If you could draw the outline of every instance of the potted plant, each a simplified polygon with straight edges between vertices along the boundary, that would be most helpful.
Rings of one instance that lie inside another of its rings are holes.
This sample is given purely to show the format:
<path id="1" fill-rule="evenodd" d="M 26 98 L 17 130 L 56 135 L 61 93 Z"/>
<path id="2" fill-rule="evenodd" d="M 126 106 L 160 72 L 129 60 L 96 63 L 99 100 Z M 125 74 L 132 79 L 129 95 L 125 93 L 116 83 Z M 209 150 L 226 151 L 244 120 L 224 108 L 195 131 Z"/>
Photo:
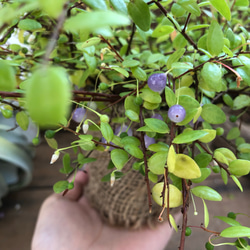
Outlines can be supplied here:
<path id="1" fill-rule="evenodd" d="M 27 129 L 30 117 L 44 133 L 49 146 L 56 150 L 51 159 L 51 164 L 59 158 L 63 158 L 63 173 L 67 175 L 86 163 L 94 162 L 94 157 L 89 157 L 89 152 L 104 152 L 110 156 L 109 172 L 101 180 L 108 181 L 115 188 L 117 180 L 125 176 L 124 169 L 129 168 L 129 171 L 144 176 L 146 191 L 144 194 L 148 202 L 147 210 L 151 211 L 152 199 L 159 205 L 158 219 L 161 220 L 164 213 L 167 221 L 177 230 L 170 208 L 177 207 L 183 214 L 181 231 L 180 249 L 184 249 L 185 237 L 190 234 L 191 228 L 187 227 L 187 210 L 190 201 L 200 198 L 204 204 L 204 224 L 200 230 L 208 231 L 209 215 L 206 200 L 221 202 L 222 197 L 213 187 L 203 185 L 203 181 L 213 174 L 221 175 L 221 180 L 226 185 L 230 177 L 242 192 L 240 177 L 248 174 L 250 170 L 250 159 L 249 143 L 247 143 L 240 133 L 242 118 L 250 105 L 249 87 L 250 86 L 249 23 L 248 24 L 249 0 L 176 0 L 176 1 L 111 0 L 82 0 L 82 1 L 24 1 L 21 2 L 2 1 L 0 10 L 0 95 L 1 111 L 7 120 L 16 111 L 16 122 L 23 130 Z M 219 218 L 228 224 L 228 228 L 221 232 L 213 232 L 220 238 L 224 238 L 225 244 L 235 245 L 237 248 L 249 249 L 245 238 L 250 236 L 250 228 L 238 224 L 234 214 Z M 73 133 L 77 138 L 66 148 L 60 148 L 54 138 L 55 133 L 65 130 Z M 55 183 L 54 192 L 65 192 L 74 187 L 74 182 L 69 182 L 64 180 Z M 225 146 L 212 149 L 210 146 L 219 136 L 230 142 L 231 148 Z M 67 149 L 73 148 L 77 156 L 76 164 L 72 165 Z M 15 34 L 20 44 L 8 44 L 8 39 Z M 230 122 L 237 122 L 229 131 L 224 131 L 224 125 Z M 205 243 L 207 249 L 212 249 L 216 242 L 212 239 Z M 39 142 L 39 131 L 33 139 L 34 144 Z M 227 238 L 236 238 L 234 243 L 227 243 Z"/>

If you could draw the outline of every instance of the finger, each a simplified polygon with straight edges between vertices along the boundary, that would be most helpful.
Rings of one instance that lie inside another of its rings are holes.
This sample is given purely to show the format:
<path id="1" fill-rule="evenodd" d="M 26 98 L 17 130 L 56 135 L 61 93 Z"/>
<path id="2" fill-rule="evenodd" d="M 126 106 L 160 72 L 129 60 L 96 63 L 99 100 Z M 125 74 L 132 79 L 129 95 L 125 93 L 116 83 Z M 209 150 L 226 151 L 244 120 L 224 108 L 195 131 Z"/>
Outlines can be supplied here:
<path id="1" fill-rule="evenodd" d="M 78 171 L 76 174 L 74 182 L 74 188 L 68 191 L 64 196 L 69 199 L 72 200 L 76 201 L 82 196 L 84 187 L 87 184 L 88 180 L 88 176 L 87 172 L 82 171 Z M 70 179 L 69 181 L 71 181 Z"/>

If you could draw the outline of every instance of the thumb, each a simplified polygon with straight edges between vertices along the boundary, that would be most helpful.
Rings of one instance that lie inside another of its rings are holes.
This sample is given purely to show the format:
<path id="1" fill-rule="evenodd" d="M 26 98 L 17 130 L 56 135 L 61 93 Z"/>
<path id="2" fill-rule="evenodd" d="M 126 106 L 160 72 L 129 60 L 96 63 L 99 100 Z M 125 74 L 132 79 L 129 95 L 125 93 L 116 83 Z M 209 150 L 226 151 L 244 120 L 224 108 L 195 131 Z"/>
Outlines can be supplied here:
<path id="1" fill-rule="evenodd" d="M 84 187 L 87 184 L 88 180 L 88 176 L 87 172 L 83 171 L 78 171 L 76 174 L 74 182 L 74 188 L 68 191 L 64 196 L 69 199 L 75 201 L 76 201 L 82 196 Z M 73 178 L 70 178 L 69 181 L 72 181 Z"/>

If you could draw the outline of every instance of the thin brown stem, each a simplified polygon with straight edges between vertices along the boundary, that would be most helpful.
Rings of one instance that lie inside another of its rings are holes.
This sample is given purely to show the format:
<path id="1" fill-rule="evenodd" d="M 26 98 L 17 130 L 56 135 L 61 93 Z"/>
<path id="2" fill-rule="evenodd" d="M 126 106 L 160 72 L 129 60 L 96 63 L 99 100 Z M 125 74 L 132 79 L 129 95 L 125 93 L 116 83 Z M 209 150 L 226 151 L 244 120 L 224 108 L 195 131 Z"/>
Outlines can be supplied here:
<path id="1" fill-rule="evenodd" d="M 149 181 L 148 175 L 149 171 L 148 165 L 147 162 L 146 146 L 145 145 L 144 134 L 145 136 L 144 132 L 141 132 L 141 139 L 140 137 L 142 149 L 144 157 L 145 173 L 145 181 L 147 186 L 148 202 L 149 209 L 149 213 L 151 213 L 152 209 L 151 192 Z M 143 127 L 144 125 L 144 121 L 142 113 L 142 109 L 141 107 L 139 116 L 140 122 L 140 126 Z"/>
<path id="2" fill-rule="evenodd" d="M 100 36 L 101 40 L 103 40 L 110 48 L 116 55 L 121 62 L 124 60 L 114 47 L 110 44 L 110 42 L 101 35 Z"/>
<path id="3" fill-rule="evenodd" d="M 182 187 L 183 201 L 182 214 L 183 212 L 182 227 L 181 238 L 180 243 L 179 250 L 184 250 L 185 242 L 185 235 L 187 224 L 187 219 L 188 197 L 188 193 L 186 181 L 185 179 L 182 179 Z"/>

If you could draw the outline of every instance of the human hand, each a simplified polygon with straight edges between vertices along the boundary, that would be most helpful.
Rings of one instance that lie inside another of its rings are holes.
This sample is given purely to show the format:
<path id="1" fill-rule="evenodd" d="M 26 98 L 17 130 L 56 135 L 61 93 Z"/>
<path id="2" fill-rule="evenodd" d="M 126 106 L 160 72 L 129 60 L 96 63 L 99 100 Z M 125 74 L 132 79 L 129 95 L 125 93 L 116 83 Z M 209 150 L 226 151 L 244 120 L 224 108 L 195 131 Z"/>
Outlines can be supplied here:
<path id="1" fill-rule="evenodd" d="M 74 189 L 68 191 L 65 196 L 54 194 L 47 198 L 41 208 L 38 218 L 32 241 L 32 250 L 67 250 L 71 249 L 78 250 L 107 250 L 112 249 L 127 250 L 137 250 L 141 249 L 146 250 L 163 250 L 171 236 L 172 230 L 168 223 L 162 223 L 154 229 L 145 228 L 135 231 L 122 228 L 118 228 L 110 226 L 102 222 L 97 212 L 90 206 L 88 201 L 83 194 L 83 189 L 88 180 L 87 174 L 81 171 L 76 174 Z"/>

